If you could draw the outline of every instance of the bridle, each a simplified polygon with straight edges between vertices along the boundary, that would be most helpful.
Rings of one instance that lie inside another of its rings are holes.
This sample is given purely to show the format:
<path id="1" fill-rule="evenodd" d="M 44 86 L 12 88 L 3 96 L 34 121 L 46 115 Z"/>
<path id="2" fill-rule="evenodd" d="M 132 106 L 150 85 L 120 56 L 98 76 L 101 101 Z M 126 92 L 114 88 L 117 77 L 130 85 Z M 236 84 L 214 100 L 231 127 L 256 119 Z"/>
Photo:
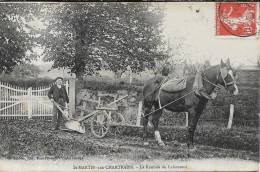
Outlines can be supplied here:
<path id="1" fill-rule="evenodd" d="M 234 78 L 232 77 L 234 76 L 231 76 L 233 80 L 227 83 L 225 80 L 225 78 L 226 78 L 228 74 L 228 70 L 227 67 L 221 68 L 221 67 L 219 64 L 220 72 L 221 76 L 224 83 L 224 87 L 226 88 L 230 85 L 236 84 L 236 82 Z M 219 74 L 217 76 L 217 80 L 220 81 L 218 80 L 219 78 L 218 79 Z"/>
<path id="2" fill-rule="evenodd" d="M 223 87 L 226 89 L 229 85 L 236 84 L 236 82 L 234 78 L 232 77 L 233 79 L 234 80 L 227 83 L 225 80 L 225 79 L 228 75 L 228 71 L 227 67 L 221 68 L 221 67 L 219 64 L 220 73 L 218 73 L 216 77 L 217 77 L 217 79 L 218 83 L 216 84 L 210 81 L 209 80 L 206 75 L 205 72 L 206 69 L 203 70 L 202 73 L 203 76 L 197 75 L 201 78 L 212 85 L 213 85 L 219 89 L 223 88 Z M 219 82 L 219 74 L 220 74 L 224 83 L 224 86 L 221 84 Z M 202 86 L 204 88 L 198 88 L 201 90 L 205 92 L 205 88 Z"/>

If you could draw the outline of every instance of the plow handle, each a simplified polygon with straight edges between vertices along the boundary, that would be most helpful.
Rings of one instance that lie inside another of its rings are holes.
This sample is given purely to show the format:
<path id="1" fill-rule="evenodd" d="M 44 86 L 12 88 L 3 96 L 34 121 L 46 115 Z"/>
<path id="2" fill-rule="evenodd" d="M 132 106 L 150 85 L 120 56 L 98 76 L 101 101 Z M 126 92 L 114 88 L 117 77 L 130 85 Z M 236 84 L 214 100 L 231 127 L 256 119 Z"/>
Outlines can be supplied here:
<path id="1" fill-rule="evenodd" d="M 66 120 L 69 120 L 67 116 L 64 115 L 65 112 L 62 110 L 57 102 L 53 101 L 53 102 L 58 109 L 59 109 L 63 116 L 64 118 L 65 116 Z"/>

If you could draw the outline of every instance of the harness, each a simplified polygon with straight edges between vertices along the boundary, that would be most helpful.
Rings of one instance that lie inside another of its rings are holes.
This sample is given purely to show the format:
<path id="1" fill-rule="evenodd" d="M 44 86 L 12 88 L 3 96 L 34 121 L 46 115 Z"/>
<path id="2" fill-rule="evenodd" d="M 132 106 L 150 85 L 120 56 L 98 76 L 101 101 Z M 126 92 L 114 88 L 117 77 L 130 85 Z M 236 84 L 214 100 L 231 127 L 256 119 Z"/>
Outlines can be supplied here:
<path id="1" fill-rule="evenodd" d="M 163 83 L 165 83 L 168 78 L 169 77 L 166 77 L 155 90 L 151 92 L 147 95 L 145 97 L 149 96 L 150 95 L 156 91 L 159 88 L 158 97 L 159 108 L 139 118 L 144 118 L 145 116 L 149 116 L 150 114 L 155 112 L 177 101 L 185 97 L 194 92 L 196 95 L 196 91 L 204 92 L 205 94 L 200 95 L 207 99 L 212 99 L 212 96 L 207 94 L 206 90 L 201 81 L 201 84 L 198 83 L 198 84 L 197 88 L 186 94 L 181 97 L 178 98 L 174 100 L 163 106 L 161 106 L 160 96 L 161 88 L 160 88 Z M 228 85 L 231 85 L 236 83 L 234 79 L 231 82 L 227 83 L 226 84 L 225 78 L 227 77 L 228 73 L 227 69 L 226 67 L 222 68 L 219 64 L 221 76 L 224 82 L 225 87 L 226 89 Z M 222 88 L 224 88 L 220 86 L 216 84 L 215 84 L 208 80 L 203 69 L 202 73 L 203 72 L 204 77 L 203 77 L 198 74 L 195 75 L 197 76 L 209 83 L 213 85 L 218 89 Z M 219 74 L 215 77 L 217 77 L 217 81 L 219 82 L 219 77 L 218 79 Z M 215 92 L 215 90 L 212 91 Z M 206 95 L 208 96 L 205 96 Z"/>
<path id="2" fill-rule="evenodd" d="M 217 90 L 222 88 L 223 86 L 220 86 L 208 80 L 207 76 L 205 74 L 205 68 L 200 74 L 196 74 L 195 78 L 194 85 L 196 85 L 195 90 L 191 91 L 194 92 L 195 92 L 195 94 L 201 97 L 203 97 L 209 100 L 210 99 L 214 99 L 214 95 L 212 94 L 216 94 Z M 224 86 L 226 89 L 228 85 L 236 84 L 235 80 L 233 78 L 233 81 L 227 83 L 225 80 L 226 76 L 227 78 L 228 72 L 227 67 L 221 68 L 221 67 L 219 64 L 220 74 L 224 83 Z M 216 87 L 210 95 L 207 93 L 205 88 L 203 85 L 202 79 L 203 80 L 215 86 Z M 168 77 L 164 79 L 160 84 L 158 95 L 158 99 L 159 109 L 164 108 L 161 105 L 160 97 L 161 89 L 161 85 L 165 83 L 168 79 Z M 219 83 L 219 74 L 217 74 L 217 80 Z M 200 80 L 197 79 L 197 82 L 196 80 L 196 76 L 200 78 Z M 172 102 L 171 103 L 178 101 L 176 100 Z M 181 98 L 185 97 L 186 96 L 182 96 Z"/>

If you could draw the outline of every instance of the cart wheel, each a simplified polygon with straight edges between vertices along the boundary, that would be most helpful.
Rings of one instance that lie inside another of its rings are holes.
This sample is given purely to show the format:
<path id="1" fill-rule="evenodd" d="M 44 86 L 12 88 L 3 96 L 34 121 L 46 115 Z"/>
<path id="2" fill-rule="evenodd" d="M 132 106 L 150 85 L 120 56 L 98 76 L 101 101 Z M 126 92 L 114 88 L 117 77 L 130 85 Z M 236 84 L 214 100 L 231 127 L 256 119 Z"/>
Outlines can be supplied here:
<path id="1" fill-rule="evenodd" d="M 126 127 L 125 126 L 121 126 L 119 125 L 123 125 L 125 124 L 125 120 L 123 116 L 119 113 L 113 111 L 111 112 L 110 127 L 110 133 L 111 133 L 116 136 L 119 135 L 123 134 L 124 130 L 125 132 Z"/>
<path id="2" fill-rule="evenodd" d="M 99 111 L 101 112 L 97 112 L 92 118 L 91 123 L 91 131 L 95 137 L 99 138 L 103 138 L 108 133 L 110 125 L 109 127 L 109 117 L 106 111 Z"/>

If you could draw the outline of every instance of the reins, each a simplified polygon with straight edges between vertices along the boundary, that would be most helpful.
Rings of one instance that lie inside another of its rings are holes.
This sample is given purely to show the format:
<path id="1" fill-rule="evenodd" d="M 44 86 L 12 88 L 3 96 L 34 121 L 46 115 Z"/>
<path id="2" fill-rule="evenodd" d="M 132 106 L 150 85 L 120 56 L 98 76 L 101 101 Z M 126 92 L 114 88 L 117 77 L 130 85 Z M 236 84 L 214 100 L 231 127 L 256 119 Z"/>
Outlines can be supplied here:
<path id="1" fill-rule="evenodd" d="M 141 117 L 136 118 L 139 119 L 140 119 L 150 115 L 151 114 L 158 111 L 159 110 L 160 110 L 165 107 L 183 98 L 196 91 L 194 90 L 190 92 L 177 99 L 176 99 L 165 105 L 160 107 L 160 108 L 157 109 Z"/>
<path id="2" fill-rule="evenodd" d="M 223 88 L 221 86 L 217 85 L 210 81 L 209 81 L 205 75 L 205 73 L 204 75 L 206 78 L 203 77 L 197 74 L 195 74 L 204 80 L 208 82 L 218 88 Z M 204 73 L 204 69 L 203 72 Z"/>
<path id="3" fill-rule="evenodd" d="M 143 116 L 138 118 L 139 119 L 143 118 L 150 115 L 151 114 L 158 111 L 159 110 L 160 110 L 165 107 L 183 98 L 196 91 L 197 90 L 192 90 L 192 91 L 184 95 L 179 98 L 178 98 L 163 106 L 159 106 L 161 107 Z M 206 75 L 205 74 L 203 69 L 203 73 L 206 78 L 203 77 L 198 74 L 194 74 L 198 76 L 207 82 L 211 84 L 220 89 L 224 87 L 218 86 L 220 85 L 215 84 L 207 79 Z M 159 88 L 160 88 L 162 84 L 163 84 L 166 79 L 167 78 L 165 78 L 156 89 L 155 89 L 143 98 L 142 97 L 142 101 L 147 97 L 153 93 Z M 226 83 L 225 79 L 222 74 L 221 67 L 220 68 L 220 72 L 225 84 L 225 89 L 228 83 L 230 85 L 234 83 L 236 82 L 232 82 Z M 158 101 L 160 101 L 159 99 Z M 159 98 L 159 95 L 158 96 Z"/>

